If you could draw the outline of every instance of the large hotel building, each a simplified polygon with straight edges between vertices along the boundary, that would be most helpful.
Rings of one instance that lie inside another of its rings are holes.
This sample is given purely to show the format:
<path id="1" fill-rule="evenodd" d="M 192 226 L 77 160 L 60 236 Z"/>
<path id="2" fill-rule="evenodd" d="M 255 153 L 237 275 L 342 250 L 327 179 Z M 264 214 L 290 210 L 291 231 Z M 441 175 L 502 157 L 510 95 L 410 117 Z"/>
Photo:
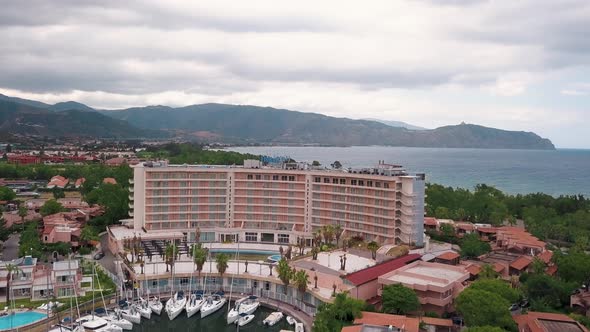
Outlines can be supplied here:
<path id="1" fill-rule="evenodd" d="M 374 168 L 331 170 L 315 168 L 303 163 L 283 163 L 272 166 L 264 165 L 259 160 L 246 160 L 243 166 L 177 165 L 169 165 L 165 162 L 145 162 L 134 166 L 134 176 L 132 181 L 129 226 L 137 231 L 152 233 L 183 232 L 188 241 L 194 241 L 197 228 L 200 232 L 201 241 L 228 241 L 282 243 L 295 243 L 300 236 L 311 242 L 313 232 L 325 225 L 340 225 L 343 231 L 342 238 L 360 235 L 367 241 L 374 240 L 382 244 L 403 244 L 423 246 L 424 203 L 424 174 L 410 175 L 399 166 L 381 162 Z"/>

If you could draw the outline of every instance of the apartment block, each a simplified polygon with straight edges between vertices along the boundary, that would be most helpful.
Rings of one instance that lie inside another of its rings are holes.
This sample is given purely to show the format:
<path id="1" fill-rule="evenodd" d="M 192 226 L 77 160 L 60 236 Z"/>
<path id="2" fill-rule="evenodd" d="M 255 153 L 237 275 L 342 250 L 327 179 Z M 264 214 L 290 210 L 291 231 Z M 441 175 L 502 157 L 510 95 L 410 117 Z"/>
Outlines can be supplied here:
<path id="1" fill-rule="evenodd" d="M 165 162 L 150 162 L 133 165 L 134 175 L 130 192 L 130 218 L 126 225 L 136 230 L 150 233 L 183 232 L 189 241 L 193 241 L 198 227 L 201 241 L 226 241 L 257 242 L 293 244 L 299 237 L 310 241 L 314 231 L 326 225 L 339 225 L 343 231 L 342 237 L 362 236 L 367 241 L 375 240 L 381 243 L 423 245 L 424 213 L 424 174 L 409 175 L 401 166 L 381 163 L 372 168 L 340 170 L 315 169 L 304 163 L 284 163 L 269 167 L 256 160 L 247 160 L 244 166 L 177 165 L 169 165 Z"/>

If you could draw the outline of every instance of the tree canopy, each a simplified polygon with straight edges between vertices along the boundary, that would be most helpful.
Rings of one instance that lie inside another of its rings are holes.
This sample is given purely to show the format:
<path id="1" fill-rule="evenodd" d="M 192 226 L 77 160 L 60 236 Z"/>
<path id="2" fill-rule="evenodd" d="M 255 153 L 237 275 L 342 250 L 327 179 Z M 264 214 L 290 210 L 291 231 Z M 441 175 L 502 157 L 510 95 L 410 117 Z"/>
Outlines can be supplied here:
<path id="1" fill-rule="evenodd" d="M 521 295 L 519 291 L 515 289 L 510 287 L 508 283 L 502 280 L 498 279 L 481 279 L 483 280 L 478 280 L 472 283 L 469 288 L 471 289 L 482 290 L 490 292 L 499 295 L 511 303 L 514 303 L 520 299 Z"/>
<path id="2" fill-rule="evenodd" d="M 93 190 L 86 195 L 86 201 L 90 204 L 99 204 L 105 208 L 105 214 L 92 220 L 92 224 L 100 230 L 104 230 L 104 227 L 118 222 L 121 219 L 128 217 L 129 205 L 129 194 L 127 190 L 118 183 L 116 184 L 108 184 L 103 183 L 97 188 Z"/>
<path id="3" fill-rule="evenodd" d="M 349 325 L 356 318 L 361 317 L 361 311 L 365 308 L 365 303 L 360 300 L 352 298 L 346 293 L 337 293 L 333 303 L 324 303 L 319 306 L 314 321 L 313 332 L 327 332 L 340 331 L 344 325 Z"/>
<path id="4" fill-rule="evenodd" d="M 418 310 L 420 307 L 420 303 L 416 294 L 415 291 L 401 284 L 395 284 L 391 285 L 388 285 L 383 288 L 382 299 L 382 308 L 385 313 L 402 314 L 406 314 Z"/>
<path id="5" fill-rule="evenodd" d="M 461 256 L 467 258 L 475 258 L 486 253 L 491 251 L 491 248 L 489 244 L 480 240 L 477 234 L 471 233 L 473 234 L 466 234 L 460 242 L 461 252 Z"/>
<path id="6" fill-rule="evenodd" d="M 61 203 L 60 203 L 54 199 L 49 199 L 51 200 L 46 201 L 42 207 L 40 209 L 40 215 L 45 216 L 65 211 L 65 210 Z"/>
<path id="7" fill-rule="evenodd" d="M 16 194 L 13 190 L 9 188 L 4 186 L 0 186 L 0 200 L 7 201 L 14 200 L 12 199 L 16 198 Z"/>
<path id="8" fill-rule="evenodd" d="M 482 326 L 496 326 L 506 330 L 515 331 L 517 330 L 516 326 L 511 317 L 509 310 L 510 302 L 501 296 L 495 293 L 480 289 L 475 289 L 467 288 L 456 298 L 456 307 L 459 313 L 463 315 L 466 325 L 471 327 Z"/>

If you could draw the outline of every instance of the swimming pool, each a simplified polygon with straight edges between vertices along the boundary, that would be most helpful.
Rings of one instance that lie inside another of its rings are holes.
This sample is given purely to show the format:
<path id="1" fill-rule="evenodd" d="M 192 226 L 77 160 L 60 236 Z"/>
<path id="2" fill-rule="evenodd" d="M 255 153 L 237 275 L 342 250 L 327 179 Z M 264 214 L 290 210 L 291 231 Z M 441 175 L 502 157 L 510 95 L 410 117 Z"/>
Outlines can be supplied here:
<path id="1" fill-rule="evenodd" d="M 27 312 L 16 313 L 13 315 L 10 314 L 6 316 L 0 317 L 0 331 L 9 330 L 36 322 L 43 319 L 47 317 L 47 315 L 32 311 Z"/>
<path id="2" fill-rule="evenodd" d="M 250 249 L 239 250 L 239 256 L 240 260 L 250 260 L 252 261 L 265 260 L 271 255 L 278 255 L 279 253 L 275 251 L 254 250 Z M 221 248 L 215 249 L 215 248 L 211 250 L 212 256 L 222 253 L 230 255 L 230 259 L 237 259 L 237 249 L 225 249 Z"/>

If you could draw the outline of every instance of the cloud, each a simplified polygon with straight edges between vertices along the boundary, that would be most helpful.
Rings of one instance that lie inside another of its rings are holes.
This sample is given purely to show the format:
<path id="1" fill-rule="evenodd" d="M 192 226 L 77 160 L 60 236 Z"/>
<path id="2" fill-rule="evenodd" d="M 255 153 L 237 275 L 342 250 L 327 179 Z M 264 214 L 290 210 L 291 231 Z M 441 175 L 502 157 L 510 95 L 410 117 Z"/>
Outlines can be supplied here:
<path id="1" fill-rule="evenodd" d="M 561 94 L 565 95 L 574 96 L 581 96 L 590 95 L 590 83 L 572 83 L 574 84 L 570 84 L 566 89 L 561 90 Z"/>
<path id="2" fill-rule="evenodd" d="M 304 0 L 281 5 L 269 0 L 239 1 L 74 0 L 30 1 L 7 0 L 0 12 L 0 91 L 49 102 L 73 99 L 98 107 L 114 108 L 150 104 L 184 105 L 201 102 L 225 102 L 283 107 L 347 117 L 386 117 L 391 120 L 403 120 L 426 126 L 465 121 L 534 130 L 544 125 L 533 113 L 547 114 L 533 96 L 535 89 L 559 76 L 560 86 L 554 88 L 555 98 L 588 91 L 573 84 L 580 80 L 561 73 L 590 70 L 590 4 L 585 0 L 542 0 L 502 1 L 468 0 L 372 1 L 368 3 L 330 0 L 320 2 Z M 568 104 L 567 112 L 581 112 L 587 105 Z M 517 113 L 517 120 L 506 116 L 507 112 Z"/>

